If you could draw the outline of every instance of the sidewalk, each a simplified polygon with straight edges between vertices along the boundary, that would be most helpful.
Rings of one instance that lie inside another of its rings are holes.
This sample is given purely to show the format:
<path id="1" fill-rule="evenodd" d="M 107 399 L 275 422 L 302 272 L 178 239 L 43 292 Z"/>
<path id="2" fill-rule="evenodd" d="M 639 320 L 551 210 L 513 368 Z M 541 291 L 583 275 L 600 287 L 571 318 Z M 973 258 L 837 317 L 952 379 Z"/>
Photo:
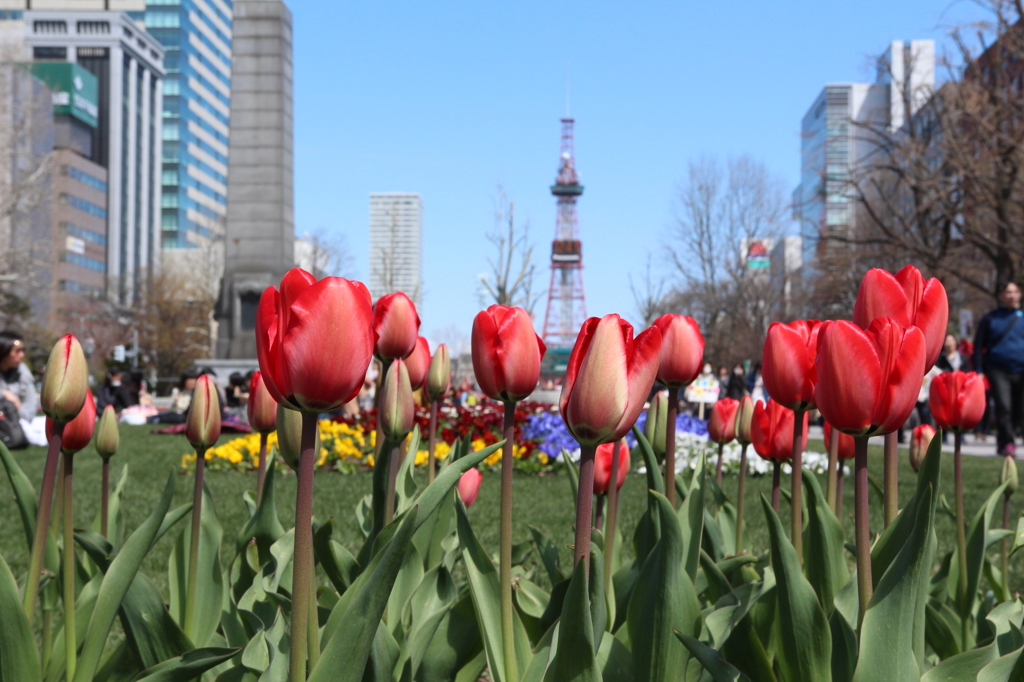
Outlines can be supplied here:
<path id="1" fill-rule="evenodd" d="M 977 442 L 973 434 L 964 434 L 961 449 L 962 454 L 969 455 L 995 457 L 997 449 L 995 435 L 990 435 L 985 443 Z M 811 424 L 808 435 L 810 440 L 823 441 L 823 428 Z M 944 452 L 953 452 L 953 438 L 951 434 L 942 448 Z M 878 436 L 870 439 L 870 444 L 881 447 L 883 443 L 883 436 Z M 904 435 L 909 441 L 910 429 L 906 429 Z M 909 446 L 905 442 L 900 444 L 901 449 Z"/>

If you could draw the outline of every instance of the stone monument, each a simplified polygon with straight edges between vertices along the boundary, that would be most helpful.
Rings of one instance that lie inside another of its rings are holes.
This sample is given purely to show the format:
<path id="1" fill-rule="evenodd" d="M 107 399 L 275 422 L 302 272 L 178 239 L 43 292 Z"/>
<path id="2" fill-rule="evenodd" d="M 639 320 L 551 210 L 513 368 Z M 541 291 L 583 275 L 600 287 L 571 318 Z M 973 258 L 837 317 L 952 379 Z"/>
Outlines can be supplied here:
<path id="1" fill-rule="evenodd" d="M 294 266 L 292 70 L 292 18 L 289 10 L 282 0 L 234 0 L 233 52 L 226 224 L 225 268 L 218 308 L 217 359 L 256 365 L 255 323 L 259 297 L 268 286 L 277 286 L 285 273 Z"/>

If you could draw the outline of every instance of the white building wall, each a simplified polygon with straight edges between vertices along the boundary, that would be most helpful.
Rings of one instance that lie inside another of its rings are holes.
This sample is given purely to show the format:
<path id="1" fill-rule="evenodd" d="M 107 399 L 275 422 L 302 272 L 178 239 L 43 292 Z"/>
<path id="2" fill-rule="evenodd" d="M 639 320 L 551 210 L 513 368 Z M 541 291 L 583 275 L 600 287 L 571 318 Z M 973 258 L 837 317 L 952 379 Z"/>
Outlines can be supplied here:
<path id="1" fill-rule="evenodd" d="M 418 306 L 422 300 L 422 259 L 423 241 L 422 218 L 422 199 L 418 193 L 395 192 L 391 193 L 372 193 L 370 197 L 369 279 L 368 284 L 372 296 L 375 300 L 382 295 L 399 291 L 406 293 Z"/>

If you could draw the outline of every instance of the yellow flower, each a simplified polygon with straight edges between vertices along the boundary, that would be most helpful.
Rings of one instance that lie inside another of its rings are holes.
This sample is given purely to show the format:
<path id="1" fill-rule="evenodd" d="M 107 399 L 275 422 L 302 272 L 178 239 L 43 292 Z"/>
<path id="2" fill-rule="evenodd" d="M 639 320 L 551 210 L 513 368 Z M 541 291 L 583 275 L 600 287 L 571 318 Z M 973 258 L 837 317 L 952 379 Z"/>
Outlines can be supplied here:
<path id="1" fill-rule="evenodd" d="M 373 467 L 375 466 L 375 459 L 373 455 L 371 454 L 372 455 L 368 455 L 366 459 L 368 466 Z"/>
<path id="2" fill-rule="evenodd" d="M 442 441 L 437 443 L 435 447 L 435 458 L 440 461 L 446 459 L 450 453 L 451 447 L 448 443 Z"/>
<path id="3" fill-rule="evenodd" d="M 543 452 L 539 452 L 538 456 L 538 460 L 541 465 L 547 465 L 550 460 L 548 456 Z"/>

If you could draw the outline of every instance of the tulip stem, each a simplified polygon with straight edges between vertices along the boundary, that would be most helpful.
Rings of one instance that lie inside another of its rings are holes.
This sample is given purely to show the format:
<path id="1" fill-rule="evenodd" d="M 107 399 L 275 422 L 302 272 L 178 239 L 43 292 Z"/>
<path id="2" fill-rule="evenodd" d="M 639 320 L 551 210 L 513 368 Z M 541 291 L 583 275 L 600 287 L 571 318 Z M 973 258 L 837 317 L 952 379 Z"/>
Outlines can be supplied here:
<path id="1" fill-rule="evenodd" d="M 954 467 L 955 503 L 957 535 L 957 548 L 959 573 L 957 590 L 960 597 L 965 599 L 967 595 L 967 566 L 965 524 L 965 514 L 963 496 L 963 488 L 961 450 L 962 433 L 958 428 L 954 433 Z M 964 618 L 963 625 L 963 645 L 965 652 L 968 648 L 967 635 L 967 624 L 969 616 Z"/>
<path id="2" fill-rule="evenodd" d="M 101 534 L 104 538 L 108 537 L 109 490 L 109 457 L 102 458 L 101 481 Z"/>
<path id="3" fill-rule="evenodd" d="M 519 680 L 515 652 L 513 620 L 511 557 L 512 551 L 512 500 L 515 402 L 506 402 L 504 410 L 503 435 L 504 440 L 501 463 L 500 520 L 500 548 L 499 565 L 501 629 L 504 665 L 504 679 L 510 681 Z"/>
<path id="4" fill-rule="evenodd" d="M 428 485 L 433 482 L 435 475 L 435 458 L 436 442 L 437 412 L 438 408 L 437 401 L 431 401 L 430 408 L 429 434 L 428 443 L 427 477 Z"/>
<path id="5" fill-rule="evenodd" d="M 667 498 L 674 508 L 676 499 L 675 482 L 675 445 L 676 424 L 678 408 L 678 388 L 671 386 L 668 390 L 668 399 L 665 448 L 665 489 Z"/>
<path id="6" fill-rule="evenodd" d="M 741 449 L 740 468 L 739 473 L 737 495 L 737 511 L 735 553 L 738 555 L 743 553 L 743 540 L 745 497 L 745 488 L 747 469 L 747 444 L 742 444 Z"/>
<path id="7" fill-rule="evenodd" d="M 716 468 L 716 483 L 721 487 L 722 479 L 722 470 L 723 462 L 724 442 L 718 442 L 718 452 Z"/>
<path id="8" fill-rule="evenodd" d="M 797 553 L 798 561 L 802 564 L 803 554 L 802 545 L 803 515 L 802 465 L 804 418 L 805 410 L 794 410 L 794 419 L 792 453 L 791 502 L 791 527 L 792 543 Z"/>
<path id="9" fill-rule="evenodd" d="M 868 498 L 868 437 L 855 437 L 855 523 L 856 555 L 859 603 L 858 622 L 858 633 L 871 598 L 873 587 L 870 548 L 869 513 Z"/>
<path id="10" fill-rule="evenodd" d="M 389 441 L 384 441 L 377 457 L 374 462 L 372 486 L 372 506 L 373 522 L 370 536 L 367 541 L 371 547 L 374 540 L 385 525 L 387 489 L 387 479 L 389 471 L 389 462 L 393 448 Z"/>
<path id="11" fill-rule="evenodd" d="M 773 458 L 772 502 L 772 507 L 776 514 L 779 514 L 780 504 L 780 490 L 781 468 L 781 461 Z"/>
<path id="12" fill-rule="evenodd" d="M 604 582 L 605 594 L 610 598 L 612 581 L 615 540 L 619 494 L 618 482 L 620 462 L 619 449 L 623 445 L 616 445 L 612 459 L 607 497 L 607 515 L 605 529 L 605 536 L 604 557 L 605 561 Z"/>
<path id="13" fill-rule="evenodd" d="M 884 526 L 888 527 L 896 518 L 899 506 L 898 483 L 898 435 L 896 431 L 884 435 L 884 460 L 883 479 L 884 501 Z"/>
<path id="14" fill-rule="evenodd" d="M 53 422 L 44 470 L 36 521 L 36 526 L 24 596 L 24 606 L 30 626 L 33 621 L 40 580 L 54 491 L 58 458 L 60 454 L 65 424 Z"/>
<path id="15" fill-rule="evenodd" d="M 606 494 L 602 494 L 598 493 L 596 496 L 597 500 L 594 516 L 594 528 L 601 530 L 603 530 L 604 525 L 604 511 Z"/>
<path id="16" fill-rule="evenodd" d="M 838 456 L 839 432 L 837 429 L 831 429 L 828 447 L 827 499 L 828 506 L 838 517 L 838 508 L 836 502 Z"/>
<path id="17" fill-rule="evenodd" d="M 315 442 L 317 431 L 317 413 L 302 412 L 302 425 L 301 448 L 298 468 L 294 536 L 292 599 L 290 645 L 289 682 L 303 682 L 306 678 L 307 644 L 309 640 L 310 596 L 312 584 L 312 526 L 313 471 L 315 463 Z"/>
<path id="18" fill-rule="evenodd" d="M 195 480 L 193 498 L 189 559 L 186 589 L 186 599 L 183 630 L 188 637 L 193 637 L 194 633 L 195 602 L 198 573 L 199 545 L 200 536 L 206 448 L 203 448 L 197 455 Z"/>
<path id="19" fill-rule="evenodd" d="M 845 478 L 843 465 L 837 465 L 836 480 L 836 500 L 835 515 L 841 520 L 844 500 L 844 482 Z"/>
<path id="20" fill-rule="evenodd" d="M 384 441 L 384 436 L 381 421 L 381 416 L 383 404 L 383 386 L 385 378 L 393 360 L 388 359 L 386 360 L 381 360 L 381 371 L 377 383 L 375 398 L 376 402 L 375 450 L 375 457 L 379 458 Z"/>
<path id="21" fill-rule="evenodd" d="M 308 630 L 307 653 L 309 661 L 308 667 L 311 672 L 317 664 L 320 653 L 319 621 L 317 591 L 315 555 L 311 545 L 310 550 L 310 565 L 309 576 L 310 580 L 309 617 Z"/>
<path id="22" fill-rule="evenodd" d="M 66 672 L 66 679 L 70 682 L 74 679 L 77 658 L 77 644 L 75 618 L 75 561 L 73 515 L 73 453 L 65 453 L 63 457 L 63 489 L 64 493 L 63 526 L 64 541 L 63 552 L 63 589 Z"/>
<path id="23" fill-rule="evenodd" d="M 258 461 L 257 496 L 257 507 L 262 501 L 264 484 L 265 480 L 266 472 L 267 441 L 268 437 L 268 433 L 260 433 L 260 447 Z"/>
<path id="24" fill-rule="evenodd" d="M 587 559 L 590 553 L 591 533 L 591 522 L 593 498 L 593 486 L 596 446 L 590 445 L 582 445 L 580 458 L 574 552 L 574 565 L 582 559 Z"/>
<path id="25" fill-rule="evenodd" d="M 41 636 L 42 640 L 41 659 L 41 667 L 44 672 L 47 668 L 52 655 L 52 610 L 44 607 L 42 614 L 42 629 Z"/>
<path id="26" fill-rule="evenodd" d="M 401 452 L 401 444 L 397 444 L 392 448 L 388 459 L 387 480 L 387 486 L 385 499 L 384 518 L 384 527 L 391 523 L 394 517 L 395 510 L 396 490 L 397 474 L 400 462 Z"/>

